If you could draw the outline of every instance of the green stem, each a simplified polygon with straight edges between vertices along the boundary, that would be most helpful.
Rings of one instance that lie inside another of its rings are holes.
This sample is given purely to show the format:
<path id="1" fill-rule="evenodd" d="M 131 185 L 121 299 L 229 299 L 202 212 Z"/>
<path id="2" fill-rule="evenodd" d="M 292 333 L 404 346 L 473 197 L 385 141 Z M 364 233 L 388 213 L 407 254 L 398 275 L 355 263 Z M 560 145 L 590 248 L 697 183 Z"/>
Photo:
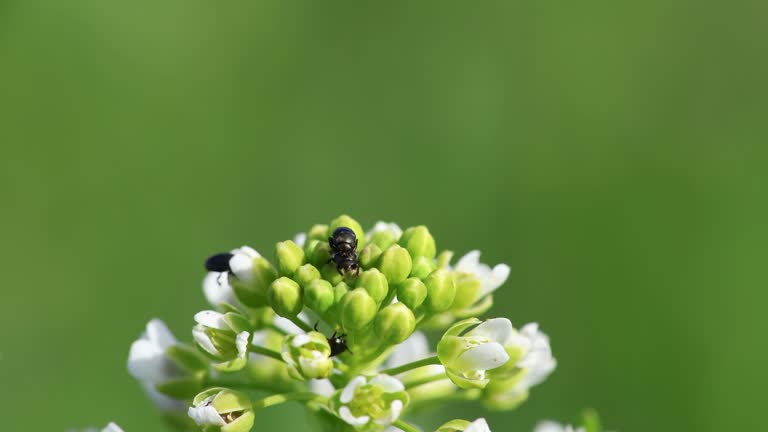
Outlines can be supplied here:
<path id="1" fill-rule="evenodd" d="M 396 375 L 410 370 L 425 366 L 436 364 L 440 364 L 440 361 L 437 356 L 432 356 L 434 357 L 430 357 L 393 368 L 382 370 L 381 373 L 392 375 Z"/>
<path id="2" fill-rule="evenodd" d="M 285 362 L 284 361 L 280 353 L 276 351 L 264 347 L 253 345 L 249 347 L 250 352 L 266 356 L 272 358 L 281 362 Z"/>
<path id="3" fill-rule="evenodd" d="M 254 409 L 261 409 L 276 405 L 290 401 L 304 401 L 327 402 L 327 398 L 311 392 L 294 392 L 296 393 L 291 393 L 272 395 L 264 398 L 253 403 Z"/>
<path id="4" fill-rule="evenodd" d="M 396 420 L 392 425 L 400 429 L 405 432 L 421 432 L 417 428 L 407 423 L 402 420 Z"/>
<path id="5" fill-rule="evenodd" d="M 403 383 L 406 389 L 408 389 L 443 379 L 447 379 L 446 373 L 441 373 L 439 374 L 431 375 L 418 378 L 411 380 L 404 381 Z"/>
<path id="6" fill-rule="evenodd" d="M 286 334 L 286 332 L 274 324 L 272 323 L 271 323 L 267 325 L 267 328 L 274 331 L 279 334 L 285 336 Z"/>

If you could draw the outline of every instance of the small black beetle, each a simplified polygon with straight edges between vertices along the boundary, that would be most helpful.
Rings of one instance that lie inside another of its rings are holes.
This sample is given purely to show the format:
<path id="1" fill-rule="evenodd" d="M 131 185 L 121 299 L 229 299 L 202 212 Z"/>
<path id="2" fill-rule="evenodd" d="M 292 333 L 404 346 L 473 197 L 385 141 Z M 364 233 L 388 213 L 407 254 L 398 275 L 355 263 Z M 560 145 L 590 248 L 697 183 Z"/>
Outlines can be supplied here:
<path id="1" fill-rule="evenodd" d="M 346 271 L 354 271 L 357 276 L 360 270 L 358 263 L 358 259 L 356 251 L 358 243 L 358 240 L 353 230 L 347 227 L 337 227 L 329 238 L 329 244 L 331 251 L 331 257 L 329 261 L 335 262 L 338 272 L 343 275 Z"/>
<path id="2" fill-rule="evenodd" d="M 346 334 L 338 334 L 335 330 L 331 337 L 327 338 L 327 341 L 330 347 L 331 351 L 329 357 L 333 357 L 346 352 L 353 354 L 348 348 L 345 337 L 346 337 Z M 319 332 L 317 327 L 319 323 L 315 323 L 314 330 Z"/>
<path id="3" fill-rule="evenodd" d="M 207 259 L 205 263 L 205 267 L 207 271 L 216 272 L 232 272 L 229 263 L 230 259 L 234 256 L 232 253 L 220 253 L 212 256 Z"/>

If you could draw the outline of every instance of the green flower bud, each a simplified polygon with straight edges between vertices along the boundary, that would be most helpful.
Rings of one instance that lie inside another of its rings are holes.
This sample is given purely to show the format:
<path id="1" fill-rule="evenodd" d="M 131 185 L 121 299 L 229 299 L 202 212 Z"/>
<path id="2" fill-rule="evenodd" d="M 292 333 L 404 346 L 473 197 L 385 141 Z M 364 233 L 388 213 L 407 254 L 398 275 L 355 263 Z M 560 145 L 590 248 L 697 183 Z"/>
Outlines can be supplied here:
<path id="1" fill-rule="evenodd" d="M 322 316 L 334 305 L 334 289 L 330 282 L 322 279 L 315 279 L 305 286 L 304 291 L 304 303 L 311 309 Z"/>
<path id="2" fill-rule="evenodd" d="M 373 268 L 374 269 L 367 270 L 361 273 L 357 279 L 355 286 L 358 288 L 364 288 L 378 305 L 380 304 L 388 294 L 389 288 L 386 277 L 377 269 Z"/>
<path id="3" fill-rule="evenodd" d="M 402 303 L 394 303 L 380 310 L 375 319 L 374 326 L 374 331 L 381 344 L 395 345 L 403 342 L 412 334 L 415 328 L 415 318 L 413 313 L 407 306 Z"/>
<path id="4" fill-rule="evenodd" d="M 313 225 L 307 233 L 307 241 L 313 240 L 317 240 L 327 242 L 329 235 L 329 229 L 328 225 L 322 224 Z"/>
<path id="5" fill-rule="evenodd" d="M 369 269 L 374 267 L 378 261 L 382 253 L 382 249 L 378 245 L 371 243 L 363 248 L 358 254 L 358 261 L 360 266 L 364 269 Z"/>
<path id="6" fill-rule="evenodd" d="M 303 306 L 302 299 L 302 289 L 296 282 L 286 277 L 281 277 L 273 282 L 270 286 L 268 291 L 270 305 L 278 315 L 285 317 L 295 317 L 301 311 Z"/>
<path id="7" fill-rule="evenodd" d="M 430 312 L 441 312 L 449 309 L 453 303 L 456 293 L 456 287 L 451 273 L 444 269 L 439 269 L 428 276 L 424 282 L 427 289 L 427 296 L 425 301 L 425 305 Z"/>
<path id="8" fill-rule="evenodd" d="M 423 256 L 420 256 L 413 259 L 413 266 L 411 272 L 411 276 L 416 277 L 420 279 L 424 279 L 435 270 L 437 266 L 434 260 Z"/>
<path id="9" fill-rule="evenodd" d="M 413 310 L 419 307 L 424 301 L 427 295 L 427 289 L 424 283 L 419 279 L 415 277 L 411 277 L 400 283 L 397 288 L 397 299 Z"/>
<path id="10" fill-rule="evenodd" d="M 454 272 L 453 275 L 454 282 L 456 286 L 456 294 L 452 308 L 455 309 L 463 309 L 472 305 L 477 298 L 481 288 L 481 281 L 472 274 L 461 272 Z"/>
<path id="11" fill-rule="evenodd" d="M 300 286 L 304 288 L 312 281 L 321 278 L 321 275 L 318 269 L 311 264 L 305 264 L 296 269 L 293 278 Z"/>
<path id="12" fill-rule="evenodd" d="M 331 349 L 326 337 L 321 333 L 313 331 L 308 333 L 288 336 L 284 339 L 281 356 L 288 366 L 289 374 L 294 378 L 299 380 L 328 378 L 333 370 L 333 362 L 330 357 Z"/>
<path id="13" fill-rule="evenodd" d="M 453 251 L 446 250 L 441 252 L 436 259 L 438 268 L 447 268 L 449 265 L 453 255 Z"/>
<path id="14" fill-rule="evenodd" d="M 340 307 L 342 327 L 349 332 L 365 329 L 374 320 L 378 308 L 376 303 L 364 288 L 357 288 L 344 295 L 341 301 Z"/>
<path id="15" fill-rule="evenodd" d="M 405 230 L 399 242 L 399 244 L 407 249 L 413 258 L 420 257 L 425 257 L 431 259 L 435 257 L 436 251 L 435 241 L 426 226 L 421 226 L 411 227 Z"/>
<path id="16" fill-rule="evenodd" d="M 374 244 L 382 250 L 386 249 L 397 242 L 398 238 L 396 237 L 396 233 L 389 230 L 381 230 L 383 231 L 378 231 L 371 234 L 369 240 L 369 244 Z"/>
<path id="17" fill-rule="evenodd" d="M 510 321 L 504 318 L 495 318 L 482 322 L 474 317 L 458 322 L 449 328 L 438 343 L 437 348 L 438 357 L 445 368 L 447 377 L 458 386 L 465 389 L 475 388 L 482 389 L 491 381 L 486 372 L 503 366 L 511 358 L 503 345 L 507 343 L 514 331 Z M 471 327 L 476 327 L 466 333 L 465 331 Z"/>
<path id="18" fill-rule="evenodd" d="M 358 240 L 358 249 L 364 247 L 365 243 L 365 233 L 359 223 L 348 215 L 342 215 L 331 221 L 328 231 L 330 237 L 334 230 L 340 227 L 347 227 L 351 229 L 355 234 Z"/>
<path id="19" fill-rule="evenodd" d="M 254 411 L 251 402 L 246 394 L 223 388 L 212 388 L 196 395 L 188 412 L 189 416 L 200 426 L 204 432 L 249 432 L 254 424 Z"/>
<path id="20" fill-rule="evenodd" d="M 330 246 L 327 239 L 325 240 L 308 240 L 305 246 L 305 253 L 307 262 L 312 263 L 315 267 L 320 268 L 328 262 L 330 258 Z"/>
<path id="21" fill-rule="evenodd" d="M 386 250 L 382 254 L 379 261 L 379 270 L 383 273 L 390 284 L 396 284 L 406 279 L 411 272 L 412 266 L 412 260 L 410 255 L 407 250 L 397 245 L 393 245 Z"/>
<path id="22" fill-rule="evenodd" d="M 336 285 L 344 280 L 344 276 L 338 272 L 337 265 L 331 262 L 326 264 L 322 266 L 320 270 L 322 278 L 330 282 L 331 284 Z"/>
<path id="23" fill-rule="evenodd" d="M 287 276 L 293 276 L 294 272 L 304 263 L 305 255 L 303 249 L 290 240 L 276 243 L 275 253 L 279 274 Z"/>
<path id="24" fill-rule="evenodd" d="M 261 256 L 253 260 L 252 277 L 250 281 L 242 281 L 234 277 L 230 277 L 231 284 L 237 297 L 244 305 L 255 308 L 266 306 L 268 302 L 267 296 L 268 288 L 273 281 L 277 278 L 277 272 L 270 262 Z"/>

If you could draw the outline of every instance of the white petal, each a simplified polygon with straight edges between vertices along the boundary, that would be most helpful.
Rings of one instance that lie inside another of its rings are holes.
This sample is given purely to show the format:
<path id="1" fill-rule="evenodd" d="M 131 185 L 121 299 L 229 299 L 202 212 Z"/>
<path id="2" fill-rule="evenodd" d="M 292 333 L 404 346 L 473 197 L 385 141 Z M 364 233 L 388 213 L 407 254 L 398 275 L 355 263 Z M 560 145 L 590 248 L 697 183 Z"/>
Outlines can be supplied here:
<path id="1" fill-rule="evenodd" d="M 464 432 L 491 432 L 490 428 L 485 419 L 483 418 L 478 418 L 467 426 L 464 430 Z"/>
<path id="2" fill-rule="evenodd" d="M 491 342 L 497 342 L 503 345 L 507 345 L 508 342 L 513 334 L 513 327 L 511 321 L 506 318 L 494 318 L 485 321 L 470 331 L 466 333 L 466 336 L 480 336 L 488 338 Z"/>
<path id="3" fill-rule="evenodd" d="M 342 392 L 340 396 L 340 402 L 345 404 L 350 402 L 353 399 L 356 388 L 366 384 L 366 378 L 362 376 L 357 376 L 350 381 L 345 387 Z"/>
<path id="4" fill-rule="evenodd" d="M 395 223 L 390 223 L 379 221 L 367 232 L 366 238 L 370 239 L 374 233 L 386 231 L 391 232 L 394 236 L 396 240 L 400 238 L 402 234 L 402 229 Z"/>
<path id="5" fill-rule="evenodd" d="M 371 385 L 375 385 L 379 387 L 385 391 L 383 392 L 390 393 L 398 392 L 404 390 L 404 385 L 397 379 L 388 375 L 384 374 L 379 374 L 369 381 Z"/>
<path id="6" fill-rule="evenodd" d="M 203 281 L 203 291 L 207 301 L 211 306 L 216 307 L 223 303 L 237 305 L 238 301 L 235 297 L 234 292 L 229 282 L 228 273 L 208 272 Z"/>
<path id="7" fill-rule="evenodd" d="M 300 328 L 290 320 L 286 318 L 278 316 L 275 316 L 274 321 L 274 325 L 284 332 L 290 335 L 294 335 L 303 334 L 303 330 Z"/>
<path id="8" fill-rule="evenodd" d="M 302 334 L 295 335 L 292 341 L 291 345 L 298 348 L 308 343 L 312 340 L 310 336 L 304 333 Z"/>
<path id="9" fill-rule="evenodd" d="M 102 429 L 102 432 L 124 432 L 118 425 L 112 422 L 110 422 L 106 427 Z"/>
<path id="10" fill-rule="evenodd" d="M 350 410 L 347 406 L 342 406 L 339 410 L 339 415 L 344 421 L 353 426 L 361 426 L 367 424 L 371 418 L 368 416 L 354 417 Z"/>
<path id="11" fill-rule="evenodd" d="M 153 319 L 148 322 L 146 330 L 148 339 L 164 349 L 166 349 L 177 343 L 176 339 L 163 321 L 159 319 Z"/>
<path id="12" fill-rule="evenodd" d="M 387 415 L 381 418 L 375 420 L 375 423 L 382 425 L 388 425 L 392 423 L 397 420 L 402 412 L 403 408 L 403 402 L 400 400 L 393 400 L 390 406 L 390 409 Z"/>
<path id="13" fill-rule="evenodd" d="M 307 236 L 307 234 L 302 232 L 295 235 L 293 239 L 293 242 L 298 245 L 298 246 L 303 248 L 306 242 Z"/>
<path id="14" fill-rule="evenodd" d="M 232 251 L 230 252 L 234 255 L 241 254 L 253 259 L 261 257 L 260 253 L 259 253 L 251 247 L 247 246 L 244 245 L 239 248 Z"/>
<path id="15" fill-rule="evenodd" d="M 534 432 L 565 432 L 571 426 L 564 426 L 556 422 L 552 421 L 540 421 L 535 427 Z"/>
<path id="16" fill-rule="evenodd" d="M 214 345 L 210 338 L 205 332 L 204 327 L 200 325 L 193 327 L 192 331 L 195 342 L 199 345 L 206 351 L 210 354 L 215 356 L 220 354 L 218 350 Z"/>
<path id="17" fill-rule="evenodd" d="M 490 370 L 503 365 L 509 360 L 509 356 L 505 350 L 500 344 L 491 342 L 473 347 L 461 354 L 456 360 L 454 364 L 462 372 Z"/>
<path id="18" fill-rule="evenodd" d="M 429 353 L 428 341 L 424 333 L 416 330 L 407 340 L 395 347 L 387 362 L 387 368 L 391 368 L 399 366 L 428 357 Z"/>
<path id="19" fill-rule="evenodd" d="M 252 271 L 254 258 L 247 255 L 238 253 L 231 258 L 229 262 L 229 266 L 233 274 L 239 279 L 243 281 L 248 282 L 252 280 L 253 276 Z"/>
<path id="20" fill-rule="evenodd" d="M 248 341 L 250 337 L 250 332 L 244 331 L 236 335 L 236 346 L 238 353 L 238 358 L 244 358 L 248 351 Z"/>
<path id="21" fill-rule="evenodd" d="M 480 250 L 472 250 L 460 258 L 456 265 L 455 271 L 458 271 L 468 273 L 475 273 L 479 265 Z"/>
<path id="22" fill-rule="evenodd" d="M 160 411 L 168 413 L 183 413 L 187 411 L 188 406 L 185 402 L 171 398 L 157 391 L 152 383 L 145 382 L 143 386 L 145 392 L 149 398 L 158 408 Z"/>
<path id="23" fill-rule="evenodd" d="M 226 322 L 223 314 L 215 311 L 209 310 L 205 310 L 207 311 L 202 311 L 195 314 L 194 319 L 198 324 L 208 327 L 220 330 L 231 330 L 230 326 Z"/>
<path id="24" fill-rule="evenodd" d="M 188 410 L 188 416 L 194 420 L 197 425 L 204 426 L 208 425 L 215 426 L 225 426 L 226 423 L 213 406 L 207 405 L 204 403 L 197 407 L 190 407 Z"/>
<path id="25" fill-rule="evenodd" d="M 511 270 L 509 266 L 505 264 L 497 264 L 488 275 L 482 286 L 480 296 L 483 296 L 493 292 L 506 282 L 510 274 Z"/>
<path id="26" fill-rule="evenodd" d="M 323 396 L 330 397 L 335 392 L 335 388 L 331 382 L 327 379 L 314 379 L 310 381 L 310 390 L 314 393 Z"/>

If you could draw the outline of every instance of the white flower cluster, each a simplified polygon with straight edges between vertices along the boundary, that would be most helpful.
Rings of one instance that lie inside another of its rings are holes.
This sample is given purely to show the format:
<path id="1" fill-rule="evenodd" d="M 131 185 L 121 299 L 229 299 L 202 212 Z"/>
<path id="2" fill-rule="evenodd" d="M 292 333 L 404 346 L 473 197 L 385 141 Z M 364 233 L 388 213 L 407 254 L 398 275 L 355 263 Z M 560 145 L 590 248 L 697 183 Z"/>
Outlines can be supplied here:
<path id="1" fill-rule="evenodd" d="M 325 429 L 375 432 L 419 429 L 404 420 L 406 415 L 444 400 L 476 400 L 489 409 L 513 409 L 528 397 L 530 388 L 541 383 L 556 367 L 548 337 L 533 322 L 516 329 L 508 318 L 477 319 L 492 306 L 494 293 L 509 277 L 510 267 L 505 264 L 490 265 L 480 262 L 480 251 L 472 250 L 451 265 L 451 251 L 438 252 L 434 238 L 424 225 L 403 230 L 394 223 L 378 222 L 367 232 L 351 217 L 343 215 L 326 225 L 318 225 L 276 245 L 273 262 L 247 245 L 212 257 L 207 260 L 202 290 L 212 308 L 193 315 L 192 344 L 180 343 L 160 320 L 150 320 L 145 333 L 131 347 L 127 368 L 173 424 L 210 431 L 245 432 L 258 423 L 257 410 L 288 401 L 301 402 Z M 437 431 L 490 432 L 490 428 L 484 418 L 473 421 L 451 420 Z M 260 389 L 271 394 L 262 400 L 250 401 L 243 389 Z M 536 432 L 548 432 L 549 423 L 543 423 Z M 430 350 L 429 339 L 438 342 Z"/>

